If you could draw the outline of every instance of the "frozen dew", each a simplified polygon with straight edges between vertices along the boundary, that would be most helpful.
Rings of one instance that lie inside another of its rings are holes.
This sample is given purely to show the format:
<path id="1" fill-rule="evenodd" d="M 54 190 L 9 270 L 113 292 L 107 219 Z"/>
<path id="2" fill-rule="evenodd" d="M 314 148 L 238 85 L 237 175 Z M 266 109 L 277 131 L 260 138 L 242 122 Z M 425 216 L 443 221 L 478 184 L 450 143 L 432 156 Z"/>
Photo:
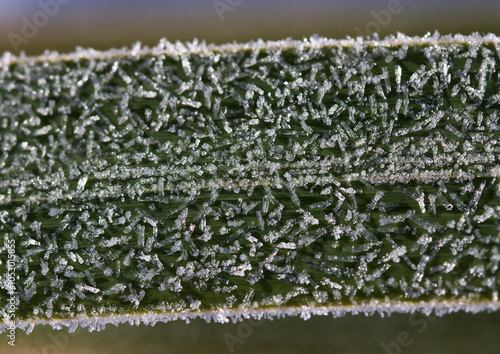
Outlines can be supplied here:
<path id="1" fill-rule="evenodd" d="M 107 323 L 149 323 L 198 317 L 217 322 L 279 317 L 355 313 L 433 311 L 439 314 L 461 310 L 473 311 L 498 309 L 499 221 L 498 193 L 499 93 L 490 88 L 498 86 L 499 40 L 494 36 L 429 36 L 414 39 L 401 34 L 381 40 L 350 39 L 339 41 L 316 37 L 302 41 L 256 42 L 219 46 L 202 43 L 174 44 L 164 40 L 151 50 L 137 43 L 133 48 L 104 52 L 81 49 L 69 56 L 55 54 L 33 60 L 5 54 L 0 61 L 0 203 L 0 231 L 19 244 L 16 285 L 22 301 L 37 298 L 31 309 L 40 323 L 47 321 L 57 328 L 82 326 L 98 331 Z M 33 325 L 28 320 L 18 325 L 30 332 Z M 8 260 L 5 250 L 0 260 L 4 266 Z M 272 292 L 258 290 L 273 283 Z M 303 307 L 290 306 L 301 299 Z M 478 297 L 492 302 L 475 303 Z M 419 302 L 432 297 L 436 303 Z"/>

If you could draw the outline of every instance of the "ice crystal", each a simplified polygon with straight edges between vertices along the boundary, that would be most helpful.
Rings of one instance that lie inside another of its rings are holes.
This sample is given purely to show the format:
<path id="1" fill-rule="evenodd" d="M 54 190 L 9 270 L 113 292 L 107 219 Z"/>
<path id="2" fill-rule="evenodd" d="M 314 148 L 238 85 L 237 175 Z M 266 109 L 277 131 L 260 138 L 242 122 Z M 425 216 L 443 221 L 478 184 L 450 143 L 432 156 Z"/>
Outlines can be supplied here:
<path id="1" fill-rule="evenodd" d="M 184 44 L 162 41 L 157 47 L 101 52 L 80 50 L 70 55 L 51 54 L 40 58 L 17 58 L 5 53 L 0 64 L 0 234 L 16 242 L 16 295 L 19 301 L 18 326 L 30 332 L 34 322 L 74 328 L 76 322 L 93 330 L 107 323 L 152 323 L 198 316 L 220 322 L 241 319 L 320 314 L 412 312 L 416 310 L 437 312 L 498 310 L 499 272 L 499 116 L 498 72 L 500 40 L 494 36 L 412 38 L 400 35 L 379 41 L 352 39 L 338 41 L 315 37 L 302 41 L 261 42 L 214 47 L 201 43 Z M 8 289 L 3 271 L 1 306 L 6 309 Z M 0 250 L 1 266 L 6 266 L 9 252 L 4 245 Z"/>

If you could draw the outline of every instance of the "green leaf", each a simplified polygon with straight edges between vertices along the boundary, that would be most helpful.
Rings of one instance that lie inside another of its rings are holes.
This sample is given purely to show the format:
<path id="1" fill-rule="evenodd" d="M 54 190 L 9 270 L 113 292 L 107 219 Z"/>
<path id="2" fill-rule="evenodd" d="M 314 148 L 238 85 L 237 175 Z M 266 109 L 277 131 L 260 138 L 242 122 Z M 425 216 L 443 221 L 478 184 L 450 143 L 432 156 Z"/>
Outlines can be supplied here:
<path id="1" fill-rule="evenodd" d="M 0 69 L 0 231 L 6 243 L 0 251 L 2 275 L 0 304 L 6 315 L 14 299 L 16 326 L 30 330 L 38 323 L 95 328 L 111 323 L 142 321 L 147 323 L 198 316 L 223 322 L 251 316 L 264 317 L 354 312 L 435 311 L 440 314 L 458 310 L 476 311 L 499 308 L 499 126 L 499 38 L 492 36 L 410 38 L 401 35 L 380 41 L 310 39 L 302 41 L 262 42 L 214 47 L 196 43 L 184 45 L 161 41 L 158 47 L 104 52 L 81 51 L 63 57 L 55 54 L 40 58 L 15 58 L 5 53 Z M 16 254 L 14 268 L 9 268 L 9 249 Z M 3 330 L 9 324 L 4 315 Z"/>

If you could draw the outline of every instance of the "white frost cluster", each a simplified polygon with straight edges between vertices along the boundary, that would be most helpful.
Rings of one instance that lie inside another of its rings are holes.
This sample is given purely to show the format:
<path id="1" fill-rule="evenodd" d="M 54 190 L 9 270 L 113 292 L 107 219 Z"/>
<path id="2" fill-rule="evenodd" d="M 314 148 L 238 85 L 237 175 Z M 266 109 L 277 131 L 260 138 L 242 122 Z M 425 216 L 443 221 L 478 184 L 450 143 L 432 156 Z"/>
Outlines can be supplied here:
<path id="1" fill-rule="evenodd" d="M 439 311 L 497 309 L 499 282 L 499 115 L 500 103 L 498 71 L 500 41 L 496 36 L 410 37 L 400 35 L 379 41 L 366 41 L 360 38 L 338 41 L 315 37 L 302 41 L 256 42 L 243 45 L 209 46 L 203 43 L 173 44 L 163 40 L 157 47 L 103 52 L 80 50 L 70 55 L 49 54 L 39 58 L 3 56 L 0 66 L 0 233 L 19 244 L 16 291 L 24 316 L 61 326 L 77 323 L 97 330 L 106 323 L 151 322 L 198 316 L 224 322 L 229 318 L 270 317 L 298 314 L 306 318 L 315 313 Z M 410 305 L 431 297 L 436 300 L 432 304 Z M 7 250 L 0 248 L 1 265 L 6 264 Z M 29 331 L 33 323 L 26 319 L 18 324 Z M 148 314 L 137 317 L 127 314 L 138 310 Z"/>

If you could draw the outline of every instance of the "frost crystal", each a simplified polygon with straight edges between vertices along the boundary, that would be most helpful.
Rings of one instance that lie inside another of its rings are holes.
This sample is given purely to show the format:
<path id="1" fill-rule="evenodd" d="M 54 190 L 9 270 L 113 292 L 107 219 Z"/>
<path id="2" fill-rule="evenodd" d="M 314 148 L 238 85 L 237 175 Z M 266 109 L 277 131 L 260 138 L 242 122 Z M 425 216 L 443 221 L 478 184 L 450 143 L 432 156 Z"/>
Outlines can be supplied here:
<path id="1" fill-rule="evenodd" d="M 313 314 L 433 311 L 439 314 L 461 310 L 497 310 L 500 285 L 499 187 L 499 67 L 500 40 L 494 36 L 408 38 L 402 34 L 379 41 L 353 39 L 338 41 L 315 37 L 302 41 L 259 42 L 242 45 L 208 46 L 204 43 L 173 44 L 163 40 L 156 48 L 135 48 L 103 52 L 87 51 L 37 58 L 18 58 L 5 54 L 0 66 L 0 234 L 15 241 L 17 254 L 15 292 L 19 302 L 18 326 L 30 331 L 34 322 L 75 328 L 75 323 L 99 330 L 106 323 L 152 323 L 198 316 L 217 321 L 296 315 L 306 319 Z M 8 307 L 7 272 L 2 272 L 1 308 Z M 1 266 L 8 266 L 7 247 L 0 248 Z"/>

